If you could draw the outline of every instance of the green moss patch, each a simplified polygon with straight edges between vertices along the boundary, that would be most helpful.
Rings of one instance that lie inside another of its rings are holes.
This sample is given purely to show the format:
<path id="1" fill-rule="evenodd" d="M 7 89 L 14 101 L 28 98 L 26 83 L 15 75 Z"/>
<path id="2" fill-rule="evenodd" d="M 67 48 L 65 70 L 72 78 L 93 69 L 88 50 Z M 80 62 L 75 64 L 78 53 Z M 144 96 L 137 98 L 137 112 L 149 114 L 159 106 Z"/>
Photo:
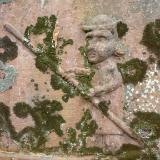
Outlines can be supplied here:
<path id="1" fill-rule="evenodd" d="M 64 123 L 65 123 L 65 121 L 62 116 L 57 113 L 57 112 L 62 110 L 63 109 L 61 103 L 55 100 L 51 101 L 47 100 L 42 100 L 44 101 L 39 101 L 35 102 L 35 106 L 36 105 L 33 109 L 32 108 L 31 115 L 34 120 L 37 127 L 38 128 L 42 131 L 40 132 L 50 132 L 54 131 L 58 136 L 62 136 L 63 135 L 63 131 L 61 129 L 61 124 Z"/>
<path id="2" fill-rule="evenodd" d="M 139 82 L 142 82 L 144 78 L 148 67 L 146 62 L 143 61 L 137 58 L 133 58 L 135 59 L 132 59 L 123 64 L 118 63 L 117 65 L 118 69 L 120 72 L 122 76 L 123 80 L 124 83 L 126 84 L 131 83 L 135 85 Z"/>
<path id="3" fill-rule="evenodd" d="M 34 83 L 34 86 L 36 91 L 39 90 L 39 86 L 38 83 Z"/>
<path id="4" fill-rule="evenodd" d="M 16 103 L 13 109 L 15 114 L 16 114 L 17 117 L 21 118 L 25 118 L 29 115 L 27 114 L 30 114 L 31 110 L 31 107 L 27 104 L 23 102 L 18 102 L 20 103 Z"/>
<path id="5" fill-rule="evenodd" d="M 153 22 L 151 22 L 146 25 L 144 29 L 143 36 L 141 42 L 144 45 L 150 50 L 154 53 L 159 57 L 160 57 L 160 19 L 157 19 Z"/>
<path id="6" fill-rule="evenodd" d="M 11 138 L 19 143 L 22 148 L 28 149 L 32 151 L 38 151 L 43 148 L 44 149 L 46 141 L 47 141 L 47 135 L 51 132 L 55 132 L 58 136 L 62 136 L 63 132 L 61 128 L 61 124 L 65 123 L 65 121 L 61 115 L 57 113 L 63 109 L 63 108 L 60 102 L 59 102 L 55 100 L 52 101 L 48 100 L 45 100 L 41 101 L 36 101 L 34 107 L 33 107 L 23 102 L 19 102 L 14 105 L 13 110 L 16 116 L 20 118 L 25 118 L 30 115 L 34 121 L 35 125 L 34 127 L 27 126 L 19 132 L 17 132 L 11 122 L 10 117 L 10 112 L 9 107 L 2 103 L 0 103 L 0 132 L 7 132 L 9 133 Z"/>
<path id="7" fill-rule="evenodd" d="M 152 112 L 136 112 L 135 115 L 135 117 L 131 123 L 130 126 L 136 134 L 146 141 L 149 140 L 147 141 L 158 139 L 160 136 L 160 122 L 159 124 L 160 118 L 160 114 L 159 114 Z"/>
<path id="8" fill-rule="evenodd" d="M 152 149 L 150 148 L 141 148 L 135 145 L 131 144 L 123 144 L 121 148 L 116 152 L 116 156 L 118 159 L 119 160 L 158 160 L 157 156 L 156 155 Z"/>
<path id="9" fill-rule="evenodd" d="M 45 142 L 47 141 L 46 137 L 44 137 L 44 135 L 39 132 L 40 131 L 36 129 L 38 128 L 29 127 L 25 127 L 24 129 L 17 134 L 17 139 L 22 149 L 23 148 L 24 148 L 31 151 L 36 151 L 44 147 Z"/>
<path id="10" fill-rule="evenodd" d="M 57 90 L 61 89 L 64 93 L 64 96 L 62 97 L 63 101 L 68 102 L 69 98 L 73 97 L 77 94 L 77 90 L 64 80 L 62 76 L 58 75 L 58 65 L 60 64 L 61 60 L 60 55 L 64 53 L 64 47 L 68 45 L 72 45 L 73 44 L 73 40 L 71 39 L 67 39 L 67 40 L 60 36 L 57 40 L 57 45 L 55 45 L 55 42 L 53 38 L 53 31 L 54 33 L 57 18 L 53 15 L 49 17 L 45 16 L 36 18 L 38 19 L 35 25 L 31 25 L 26 28 L 24 35 L 25 37 L 28 41 L 24 41 L 25 45 L 31 49 L 36 56 L 35 60 L 35 64 L 38 69 L 45 73 L 49 68 L 52 72 L 53 70 L 53 75 L 51 77 L 51 85 L 53 89 Z M 37 44 L 36 48 L 30 45 L 30 37 L 32 34 L 36 35 L 45 34 L 45 38 L 43 39 L 43 43 L 39 44 Z M 35 87 L 36 90 L 38 90 L 38 87 Z"/>
<path id="11" fill-rule="evenodd" d="M 31 49 L 36 56 L 35 61 L 36 59 L 36 63 L 35 64 L 38 69 L 43 72 L 46 72 L 48 68 L 54 72 L 57 72 L 57 67 L 60 63 L 61 59 L 59 58 L 60 52 L 61 54 L 63 53 L 63 49 L 66 45 L 71 44 L 71 45 L 73 44 L 73 40 L 70 39 L 66 40 L 63 38 L 59 38 L 58 41 L 59 46 L 56 46 L 53 37 L 53 31 L 54 33 L 57 17 L 56 19 L 55 15 L 51 15 L 50 17 L 45 16 L 36 18 L 38 19 L 35 25 L 31 25 L 26 28 L 24 35 L 27 40 L 28 41 L 24 41 L 25 45 Z M 36 48 L 30 45 L 30 38 L 31 34 L 36 35 L 46 34 L 42 44 L 37 44 Z"/>
<path id="12" fill-rule="evenodd" d="M 127 24 L 126 24 L 121 21 L 117 23 L 117 29 L 118 37 L 121 38 L 126 34 L 127 31 L 128 33 L 129 28 L 128 30 Z"/>
<path id="13" fill-rule="evenodd" d="M 116 154 L 118 158 L 118 160 L 137 160 L 141 158 L 142 152 L 141 148 L 137 146 L 130 144 L 123 144 L 125 145 L 121 145 L 123 146 L 118 150 Z"/>
<path id="14" fill-rule="evenodd" d="M 15 42 L 12 42 L 8 36 L 4 36 L 6 37 L 0 38 L 0 48 L 4 49 L 4 52 L 1 52 L 0 55 L 0 60 L 4 62 L 14 60 L 18 55 L 18 48 Z"/>
<path id="15" fill-rule="evenodd" d="M 73 98 L 74 96 L 79 95 L 79 91 L 74 87 L 66 81 L 60 76 L 56 74 L 53 74 L 51 77 L 51 85 L 54 90 L 59 90 L 61 89 L 64 93 L 64 94 L 62 98 L 64 102 L 68 102 L 69 98 Z"/>
<path id="16" fill-rule="evenodd" d="M 98 104 L 99 110 L 104 114 L 102 115 L 108 116 L 108 112 L 107 114 L 109 107 L 109 106 L 111 103 L 109 100 L 108 104 L 106 101 L 102 101 Z"/>
<path id="17" fill-rule="evenodd" d="M 80 52 L 83 58 L 84 62 L 84 67 L 87 68 L 91 68 L 92 67 L 90 63 L 89 62 L 87 54 L 88 52 L 88 43 L 87 41 L 85 46 L 81 46 L 79 49 Z"/>
<path id="18" fill-rule="evenodd" d="M 60 148 L 61 148 L 63 152 L 68 153 L 72 153 L 77 151 L 77 134 L 76 129 L 72 128 L 68 128 L 67 131 L 66 136 L 63 142 L 59 142 Z"/>
<path id="19" fill-rule="evenodd" d="M 23 118 L 27 116 L 29 114 L 31 115 L 35 123 L 35 127 L 34 128 L 30 127 L 27 127 L 22 130 L 17 136 L 18 142 L 24 147 L 28 149 L 37 150 L 38 150 L 44 145 L 47 140 L 46 138 L 47 134 L 51 132 L 55 132 L 58 136 L 62 136 L 63 135 L 63 131 L 61 129 L 61 124 L 64 123 L 65 123 L 65 121 L 62 116 L 58 114 L 58 111 L 60 111 L 63 109 L 61 103 L 57 101 L 53 100 L 54 101 L 44 100 L 43 101 L 39 101 L 35 102 L 35 106 L 33 107 L 31 107 L 23 102 L 21 103 L 17 103 L 14 108 L 14 112 L 18 117 Z M 25 139 L 25 141 L 23 137 L 27 138 Z"/>
<path id="20" fill-rule="evenodd" d="M 93 75 L 94 77 L 94 72 L 93 72 L 89 75 L 84 74 L 78 75 L 77 74 L 76 78 L 79 82 L 79 91 L 81 95 L 85 98 L 88 98 L 88 96 L 87 96 L 89 92 L 89 89 L 93 87 L 92 86 L 91 82 Z"/>
<path id="21" fill-rule="evenodd" d="M 77 130 L 80 130 L 83 136 L 93 136 L 93 135 L 98 127 L 98 126 L 95 120 L 92 119 L 92 116 L 88 108 L 84 113 L 83 117 L 81 118 L 80 123 L 79 121 L 76 125 Z"/>
<path id="22" fill-rule="evenodd" d="M 92 87 L 91 81 L 95 73 L 93 66 L 90 64 L 87 56 L 88 50 L 88 41 L 85 46 L 79 48 L 79 50 L 83 58 L 84 64 L 84 68 L 89 69 L 90 69 L 90 73 L 89 75 L 85 74 L 80 74 L 76 76 L 76 78 L 79 82 L 79 86 L 80 94 L 85 98 L 90 98 L 87 96 L 89 92 L 90 87 L 91 89 Z"/>
<path id="23" fill-rule="evenodd" d="M 157 64 L 158 69 L 160 69 L 160 59 L 159 61 L 158 59 Z"/>
<path id="24" fill-rule="evenodd" d="M 156 62 L 156 58 L 152 55 L 150 55 L 148 59 L 149 64 L 152 64 Z"/>
<path id="25" fill-rule="evenodd" d="M 4 104 L 5 103 L 0 102 L 0 133 L 4 133 L 5 132 L 9 133 L 11 138 L 15 138 L 16 136 L 16 132 L 14 127 L 11 122 L 10 117 L 10 112 L 9 107 Z"/>
<path id="26" fill-rule="evenodd" d="M 63 142 L 60 142 L 60 148 L 66 153 L 71 153 L 73 152 L 85 154 L 93 154 L 98 152 L 102 152 L 102 149 L 98 147 L 86 147 L 86 143 L 87 137 L 92 137 L 95 133 L 98 126 L 95 120 L 93 120 L 91 114 L 89 110 L 87 109 L 84 113 L 84 114 L 81 119 L 76 125 L 76 129 L 72 128 L 69 128 L 67 131 L 67 135 Z"/>

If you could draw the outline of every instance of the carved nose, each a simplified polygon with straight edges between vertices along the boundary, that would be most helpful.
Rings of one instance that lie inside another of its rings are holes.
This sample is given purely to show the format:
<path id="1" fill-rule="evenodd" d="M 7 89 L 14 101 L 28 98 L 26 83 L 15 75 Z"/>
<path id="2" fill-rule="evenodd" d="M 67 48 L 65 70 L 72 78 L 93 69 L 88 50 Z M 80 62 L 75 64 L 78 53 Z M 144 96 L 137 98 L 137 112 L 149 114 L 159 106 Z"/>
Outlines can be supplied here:
<path id="1" fill-rule="evenodd" d="M 95 54 L 96 50 L 95 49 L 91 47 L 91 48 L 88 49 L 88 55 L 90 54 L 94 55 L 92 54 Z"/>
<path id="2" fill-rule="evenodd" d="M 88 51 L 93 51 L 95 47 L 95 45 L 89 44 L 88 49 Z"/>

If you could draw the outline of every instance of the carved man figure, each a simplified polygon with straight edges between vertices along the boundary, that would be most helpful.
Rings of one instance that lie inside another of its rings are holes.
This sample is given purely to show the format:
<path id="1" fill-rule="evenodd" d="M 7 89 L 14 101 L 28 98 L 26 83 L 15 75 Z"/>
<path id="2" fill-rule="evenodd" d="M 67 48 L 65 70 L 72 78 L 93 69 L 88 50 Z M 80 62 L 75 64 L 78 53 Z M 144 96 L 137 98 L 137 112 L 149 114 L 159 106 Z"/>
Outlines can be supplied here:
<path id="1" fill-rule="evenodd" d="M 117 63 L 120 59 L 120 55 L 124 55 L 126 51 L 124 45 L 119 41 L 116 27 L 117 21 L 114 19 L 105 15 L 98 15 L 92 19 L 89 23 L 83 26 L 83 30 L 86 32 L 86 36 L 88 43 L 88 58 L 89 62 L 93 64 L 96 70 L 92 82 L 93 88 L 89 91 L 91 91 L 90 95 L 95 103 L 103 102 L 107 102 L 109 104 L 109 110 L 110 110 L 122 120 L 123 111 L 122 106 L 123 106 L 122 102 L 123 98 L 122 93 L 123 93 L 122 88 L 122 78 L 120 73 L 117 67 Z M 93 107 L 93 115 L 98 124 L 99 129 L 96 134 L 95 141 L 96 139 L 96 145 L 101 146 L 106 146 L 110 148 L 110 149 L 114 149 L 118 147 L 122 144 L 124 139 L 122 130 L 118 128 L 115 124 L 105 117 L 102 116 L 102 113 L 97 112 L 97 110 Z"/>
<path id="2" fill-rule="evenodd" d="M 106 15 L 98 15 L 91 20 L 87 25 L 83 25 L 83 29 L 86 33 L 86 37 L 88 42 L 88 58 L 89 62 L 95 66 L 95 74 L 93 78 L 92 83 L 93 88 L 90 89 L 89 95 L 92 103 L 96 106 L 101 102 L 104 102 L 109 105 L 108 118 L 105 116 L 94 107 L 92 109 L 92 116 L 96 121 L 99 127 L 96 133 L 95 138 L 95 145 L 101 147 L 106 147 L 110 149 L 116 149 L 120 147 L 124 143 L 129 143 L 129 142 L 123 131 L 132 138 L 132 133 L 127 125 L 122 121 L 123 115 L 123 99 L 122 78 L 120 72 L 118 71 L 117 64 L 123 58 L 122 54 L 123 55 L 128 52 L 126 48 L 120 41 L 118 37 L 117 30 L 117 25 L 118 21 L 117 20 Z M 82 68 L 74 68 L 67 70 L 69 71 L 63 69 L 59 66 L 59 74 L 61 75 L 73 84 L 74 86 L 78 86 L 79 82 L 75 78 L 75 74 L 82 73 L 86 74 L 89 70 Z M 12 33 L 22 41 L 23 37 L 18 33 L 13 33 L 14 29 L 10 26 L 6 26 L 8 31 Z"/>

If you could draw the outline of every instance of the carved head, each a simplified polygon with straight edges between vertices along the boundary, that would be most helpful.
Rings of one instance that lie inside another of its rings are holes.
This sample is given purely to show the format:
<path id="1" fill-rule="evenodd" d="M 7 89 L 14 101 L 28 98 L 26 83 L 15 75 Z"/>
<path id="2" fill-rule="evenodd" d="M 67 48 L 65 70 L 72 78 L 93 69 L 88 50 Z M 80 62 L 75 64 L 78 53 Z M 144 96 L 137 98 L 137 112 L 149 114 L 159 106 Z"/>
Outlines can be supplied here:
<path id="1" fill-rule="evenodd" d="M 115 52 L 115 47 L 117 39 L 118 41 L 118 36 L 116 28 L 117 21 L 113 18 L 110 17 L 106 15 L 99 15 L 95 17 L 90 21 L 90 22 L 84 25 L 83 24 L 83 29 L 86 33 L 86 38 L 88 42 L 88 58 L 90 62 L 95 64 L 103 61 L 109 57 Z"/>

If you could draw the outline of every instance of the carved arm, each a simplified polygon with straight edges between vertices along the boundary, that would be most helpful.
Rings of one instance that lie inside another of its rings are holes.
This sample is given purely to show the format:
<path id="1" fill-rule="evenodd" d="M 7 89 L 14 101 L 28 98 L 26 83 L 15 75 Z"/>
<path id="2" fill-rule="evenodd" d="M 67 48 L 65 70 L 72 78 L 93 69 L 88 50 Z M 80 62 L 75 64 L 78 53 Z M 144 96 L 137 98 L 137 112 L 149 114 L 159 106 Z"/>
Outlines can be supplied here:
<path id="1" fill-rule="evenodd" d="M 63 71 L 66 73 L 70 73 L 79 74 L 85 74 L 89 75 L 91 72 L 91 70 L 86 68 L 76 67 L 72 68 L 71 68 Z"/>

